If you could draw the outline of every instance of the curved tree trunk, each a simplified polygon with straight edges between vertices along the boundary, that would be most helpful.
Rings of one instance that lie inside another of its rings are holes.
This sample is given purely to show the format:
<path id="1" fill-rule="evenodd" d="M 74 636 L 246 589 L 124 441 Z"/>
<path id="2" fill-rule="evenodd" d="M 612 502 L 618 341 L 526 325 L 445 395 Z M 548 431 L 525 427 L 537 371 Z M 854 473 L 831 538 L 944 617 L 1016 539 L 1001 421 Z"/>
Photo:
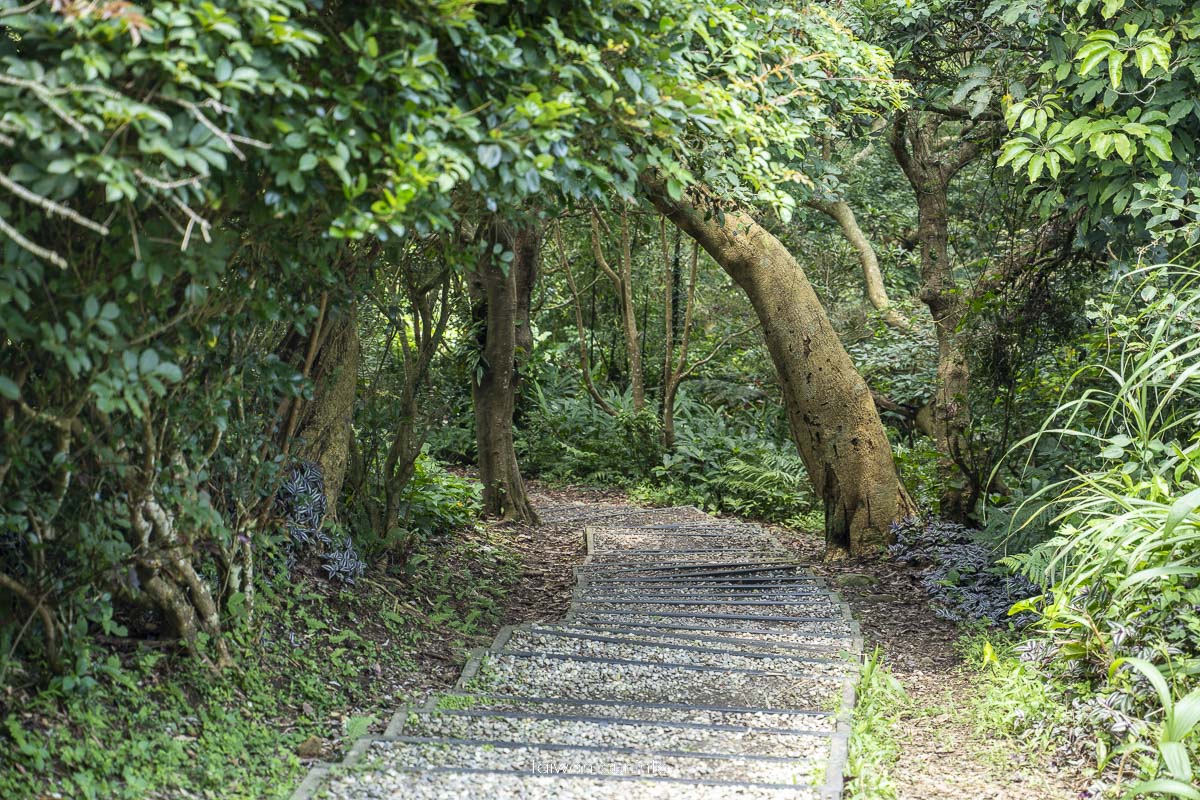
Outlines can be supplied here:
<path id="1" fill-rule="evenodd" d="M 768 347 L 780 379 L 792 433 L 816 493 L 824 498 L 827 556 L 872 554 L 891 540 L 890 524 L 915 512 L 914 505 L 899 480 L 885 432 L 868 389 L 842 345 L 805 274 L 781 243 L 743 211 L 720 212 L 704 200 L 673 202 L 661 186 L 648 179 L 652 200 L 661 213 L 695 239 L 746 292 L 761 322 Z"/>
<path id="2" fill-rule="evenodd" d="M 890 304 L 876 252 L 859 225 L 853 211 L 844 200 L 824 201 L 812 200 L 807 205 L 828 215 L 838 223 L 847 241 L 855 248 L 863 274 L 865 296 L 874 308 L 880 311 L 885 322 L 898 329 L 906 331 L 911 330 L 911 326 Z"/>
<path id="3" fill-rule="evenodd" d="M 489 244 L 500 241 L 515 254 L 506 274 L 489 246 L 469 278 L 468 285 L 472 300 L 472 315 L 480 329 L 481 362 L 472 377 L 472 387 L 480 479 L 483 485 L 484 514 L 515 521 L 536 522 L 537 517 L 529 500 L 516 457 L 513 435 L 513 419 L 519 373 L 518 345 L 528 329 L 528 297 L 519 300 L 519 291 L 529 292 L 536 274 L 537 244 L 530 244 L 528 231 L 511 232 L 500 226 L 488 238 Z"/>

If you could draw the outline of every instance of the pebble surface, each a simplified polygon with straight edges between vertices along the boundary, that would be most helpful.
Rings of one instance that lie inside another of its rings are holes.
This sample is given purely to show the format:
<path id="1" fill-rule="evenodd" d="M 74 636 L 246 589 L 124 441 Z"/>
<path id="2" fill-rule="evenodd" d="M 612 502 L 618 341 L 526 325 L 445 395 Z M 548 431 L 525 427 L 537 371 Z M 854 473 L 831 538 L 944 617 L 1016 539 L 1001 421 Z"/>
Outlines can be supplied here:
<path id="1" fill-rule="evenodd" d="M 561 743 L 565 740 L 578 745 L 652 749 L 704 753 L 731 753 L 822 760 L 830 755 L 830 738 L 825 735 L 786 734 L 749 728 L 719 728 L 610 720 L 598 721 L 542 716 L 514 716 L 452 713 L 412 714 L 404 727 L 405 734 L 411 736 L 537 743 Z"/>
<path id="2" fill-rule="evenodd" d="M 473 657 L 456 689 L 426 706 L 397 716 L 386 737 L 370 737 L 354 749 L 352 769 L 334 768 L 329 777 L 307 781 L 293 800 L 327 797 L 339 800 L 465 800 L 503 798 L 546 800 L 696 798 L 700 800 L 831 800 L 840 796 L 845 730 L 837 715 L 854 680 L 860 640 L 839 599 L 801 565 L 791 562 L 772 535 L 758 526 L 714 520 L 692 508 L 644 509 L 611 505 L 563 505 L 539 511 L 550 524 L 576 526 L 590 546 L 588 561 L 577 570 L 578 588 L 566 621 L 508 628 L 489 652 Z"/>
<path id="3" fill-rule="evenodd" d="M 574 633 L 592 633 L 599 636 L 620 638 L 634 642 L 657 643 L 696 646 L 723 647 L 740 651 L 763 652 L 785 654 L 799 652 L 834 653 L 844 650 L 848 644 L 846 638 L 814 636 L 774 636 L 764 633 L 739 634 L 730 632 L 705 634 L 685 629 L 635 627 L 560 626 L 536 626 L 531 630 L 546 631 L 560 631 Z"/>
<path id="4" fill-rule="evenodd" d="M 767 731 L 832 731 L 835 726 L 835 719 L 829 713 L 776 710 L 717 708 L 683 704 L 585 701 L 571 702 L 562 698 L 553 699 L 478 695 L 465 696 L 450 696 L 456 704 L 462 699 L 468 702 L 471 710 L 530 711 L 543 714 L 584 717 L 611 717 L 615 719 L 638 720 L 744 727 Z"/>
<path id="5" fill-rule="evenodd" d="M 780 789 L 722 784 L 704 785 L 634 779 L 612 780 L 545 775 L 514 775 L 466 772 L 399 772 L 394 769 L 339 777 L 328 786 L 328 797 L 342 800 L 441 800 L 460 798 L 478 798 L 522 800 L 594 800 L 598 798 L 628 798 L 632 800 L 677 800 L 683 796 L 691 800 L 816 800 L 819 796 L 814 790 L 803 787 Z"/>
<path id="6" fill-rule="evenodd" d="M 845 666 L 836 661 L 829 663 L 796 657 L 781 657 L 777 654 L 756 654 L 714 649 L 694 649 L 690 646 L 664 646 L 656 643 L 599 640 L 572 636 L 556 636 L 526 631 L 515 633 L 505 645 L 505 651 L 529 651 L 600 658 L 636 660 L 657 663 L 671 663 L 730 668 L 784 672 L 831 672 L 839 675 Z"/>

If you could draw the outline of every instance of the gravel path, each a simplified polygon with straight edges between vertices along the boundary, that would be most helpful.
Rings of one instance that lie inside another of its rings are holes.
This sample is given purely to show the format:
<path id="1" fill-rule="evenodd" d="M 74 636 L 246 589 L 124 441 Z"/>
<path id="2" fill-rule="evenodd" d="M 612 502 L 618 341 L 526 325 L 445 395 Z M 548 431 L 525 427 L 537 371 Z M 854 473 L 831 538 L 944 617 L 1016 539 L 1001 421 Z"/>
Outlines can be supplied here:
<path id="1" fill-rule="evenodd" d="M 361 738 L 342 765 L 317 768 L 294 795 L 294 800 L 328 797 L 340 800 L 543 798 L 701 798 L 832 800 L 841 796 L 847 733 L 861 640 L 841 598 L 789 555 L 772 533 L 758 526 L 714 520 L 693 508 L 644 509 L 610 503 L 560 504 L 538 510 L 544 522 L 558 530 L 575 529 L 588 548 L 588 560 L 576 570 L 577 587 L 564 621 L 506 627 L 489 650 L 474 653 L 454 690 L 396 714 L 385 735 Z"/>

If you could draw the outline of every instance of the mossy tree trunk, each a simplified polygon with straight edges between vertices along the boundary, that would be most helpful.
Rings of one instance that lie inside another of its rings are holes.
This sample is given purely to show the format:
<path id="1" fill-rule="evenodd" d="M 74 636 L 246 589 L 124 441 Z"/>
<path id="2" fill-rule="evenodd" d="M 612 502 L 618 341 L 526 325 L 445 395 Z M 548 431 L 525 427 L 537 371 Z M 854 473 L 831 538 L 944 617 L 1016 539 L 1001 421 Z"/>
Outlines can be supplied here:
<path id="1" fill-rule="evenodd" d="M 920 257 L 922 281 L 920 296 L 930 311 L 938 343 L 937 387 L 931 406 L 934 436 L 940 457 L 939 469 L 942 488 L 940 504 L 941 515 L 962 522 L 970 522 L 982 489 L 980 476 L 990 472 L 988 464 L 979 464 L 970 447 L 969 432 L 972 420 L 969 402 L 971 377 L 963 331 L 968 299 L 955 277 L 949 253 L 949 230 L 948 189 L 954 176 L 981 153 L 984 139 L 974 129 L 956 130 L 954 136 L 941 136 L 940 129 L 947 119 L 929 111 L 919 117 L 899 114 L 890 135 L 891 149 L 914 191 L 918 208 L 917 243 Z"/>
<path id="2" fill-rule="evenodd" d="M 516 456 L 513 433 L 513 422 L 520 371 L 533 344 L 529 324 L 529 297 L 536 275 L 540 246 L 540 234 L 529 228 L 514 229 L 502 223 L 493 223 L 483 235 L 488 246 L 467 281 L 472 303 L 472 315 L 479 333 L 480 361 L 471 379 L 480 480 L 483 485 L 484 514 L 513 521 L 536 522 L 537 517 L 530 502 Z M 505 267 L 493 250 L 497 242 L 514 255 L 512 261 Z"/>
<path id="3" fill-rule="evenodd" d="M 296 455 L 319 465 L 323 474 L 328 518 L 337 519 L 338 502 L 349 462 L 353 432 L 352 426 L 356 395 L 360 354 L 357 306 L 353 302 L 329 315 L 321 344 L 312 366 L 311 376 L 314 386 L 313 398 L 303 405 L 296 434 L 299 441 L 295 450 Z"/>
<path id="4" fill-rule="evenodd" d="M 721 211 L 699 190 L 678 202 L 671 200 L 656 176 L 644 178 L 654 204 L 669 220 L 698 242 L 746 293 L 758 315 L 782 388 L 791 431 L 816 493 L 824 500 L 827 556 L 874 554 L 891 539 L 891 523 L 912 514 L 916 508 L 899 480 L 888 440 L 866 384 L 856 370 L 802 269 L 779 241 L 743 210 Z"/>

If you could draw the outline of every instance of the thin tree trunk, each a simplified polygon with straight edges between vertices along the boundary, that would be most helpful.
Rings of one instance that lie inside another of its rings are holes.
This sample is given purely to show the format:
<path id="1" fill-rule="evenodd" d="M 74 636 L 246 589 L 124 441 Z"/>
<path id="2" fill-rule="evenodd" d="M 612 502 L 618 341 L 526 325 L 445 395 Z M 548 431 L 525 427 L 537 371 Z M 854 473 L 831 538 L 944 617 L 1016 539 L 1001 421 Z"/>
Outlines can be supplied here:
<path id="1" fill-rule="evenodd" d="M 627 356 L 632 402 L 635 411 L 641 411 L 645 405 L 644 375 L 642 365 L 642 348 L 637 324 L 632 283 L 632 249 L 628 209 L 622 209 L 619 262 L 615 270 L 605 257 L 601 241 L 600 218 L 595 212 L 591 219 L 593 252 L 597 263 L 608 277 L 617 295 Z"/>
<path id="2" fill-rule="evenodd" d="M 932 191 L 918 195 L 919 220 L 918 235 L 924 284 L 920 296 L 929 309 L 934 323 L 938 347 L 937 387 L 931 408 L 935 442 L 943 460 L 941 480 L 943 484 L 940 506 L 942 516 L 965 522 L 971 519 L 979 492 L 974 477 L 967 436 L 971 421 L 968 395 L 970 388 L 970 371 L 961 328 L 966 310 L 962 294 L 952 276 L 948 258 L 948 214 L 945 191 Z"/>
<path id="3" fill-rule="evenodd" d="M 580 367 L 585 388 L 601 410 L 611 416 L 616 416 L 616 411 L 602 396 L 595 385 L 591 371 L 591 363 L 586 331 L 583 319 L 582 303 L 562 237 L 560 224 L 555 222 L 553 232 L 555 245 L 560 261 L 560 266 L 565 275 L 571 296 L 578 338 L 580 346 Z"/>
<path id="4" fill-rule="evenodd" d="M 696 240 L 746 292 L 763 327 L 768 348 L 780 379 L 792 433 L 815 491 L 824 501 L 827 556 L 875 554 L 892 539 L 891 524 L 915 512 L 914 505 L 899 480 L 886 434 L 866 385 L 851 361 L 804 273 L 780 242 L 743 211 L 718 211 L 706 200 L 671 201 L 658 178 L 645 179 L 656 208 Z"/>
<path id="5" fill-rule="evenodd" d="M 844 200 L 824 201 L 813 200 L 807 204 L 833 218 L 839 225 L 846 239 L 855 248 L 863 274 L 865 296 L 874 308 L 880 311 L 885 322 L 895 328 L 906 331 L 911 330 L 911 325 L 890 305 L 875 249 L 860 227 L 851 207 Z"/>
<path id="6" fill-rule="evenodd" d="M 660 225 L 660 233 L 664 263 L 664 281 L 666 293 L 664 316 L 664 359 L 662 433 L 664 450 L 672 451 L 675 441 L 675 423 L 674 412 L 678 390 L 687 373 L 687 365 L 698 265 L 698 244 L 694 243 L 682 325 L 675 318 L 679 289 L 679 243 L 677 238 L 675 257 L 673 262 L 669 254 L 664 216 Z M 675 356 L 674 347 L 677 329 L 680 340 L 678 360 Z"/>
<path id="7" fill-rule="evenodd" d="M 518 297 L 518 286 L 532 286 L 531 274 L 537 266 L 529 261 L 531 255 L 536 257 L 536 248 L 519 245 L 520 236 L 497 225 L 487 239 L 489 246 L 469 279 L 473 315 L 481 330 L 481 355 L 479 367 L 472 376 L 472 387 L 480 479 L 483 485 L 484 514 L 514 521 L 537 522 L 537 517 L 529 500 L 516 457 L 513 435 L 513 424 L 519 363 L 517 353 L 520 327 L 529 323 L 521 319 L 522 304 Z M 501 242 L 515 253 L 506 274 L 492 252 L 493 242 Z M 528 310 L 527 299 L 522 307 Z"/>

